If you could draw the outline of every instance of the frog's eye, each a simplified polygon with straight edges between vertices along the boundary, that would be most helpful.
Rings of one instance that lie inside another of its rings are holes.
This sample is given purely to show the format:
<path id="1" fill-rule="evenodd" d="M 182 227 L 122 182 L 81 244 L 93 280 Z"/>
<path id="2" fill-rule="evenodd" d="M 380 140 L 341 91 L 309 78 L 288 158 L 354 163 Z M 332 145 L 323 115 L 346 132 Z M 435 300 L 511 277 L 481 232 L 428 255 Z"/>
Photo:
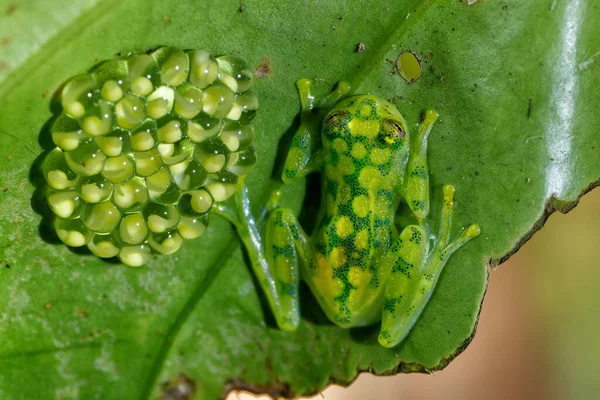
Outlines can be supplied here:
<path id="1" fill-rule="evenodd" d="M 343 111 L 333 111 L 329 113 L 325 119 L 324 123 L 327 125 L 332 126 L 336 126 L 340 124 L 346 117 L 347 113 Z"/>
<path id="2" fill-rule="evenodd" d="M 380 130 L 379 140 L 385 145 L 393 145 L 404 140 L 406 133 L 400 124 L 394 121 L 385 120 L 382 125 L 381 132 Z"/>

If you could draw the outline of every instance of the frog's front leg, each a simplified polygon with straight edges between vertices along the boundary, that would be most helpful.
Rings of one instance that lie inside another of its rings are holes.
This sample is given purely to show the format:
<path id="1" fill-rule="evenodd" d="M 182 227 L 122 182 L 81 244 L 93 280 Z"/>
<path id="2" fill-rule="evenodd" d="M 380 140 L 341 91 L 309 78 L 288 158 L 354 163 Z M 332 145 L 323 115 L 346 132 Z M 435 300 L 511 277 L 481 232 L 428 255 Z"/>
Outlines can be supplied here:
<path id="1" fill-rule="evenodd" d="M 388 271 L 386 283 L 383 314 L 379 342 L 386 347 L 393 347 L 402 341 L 407 335 L 422 312 L 432 293 L 442 270 L 451 254 L 471 239 L 479 235 L 481 229 L 475 224 L 469 226 L 455 241 L 449 242 L 450 238 L 454 208 L 454 187 L 446 184 L 443 188 L 444 201 L 439 232 L 433 250 L 429 252 L 429 240 L 427 232 L 422 226 L 412 225 L 405 228 L 387 254 L 382 260 L 381 271 Z"/>
<path id="2" fill-rule="evenodd" d="M 291 142 L 284 166 L 282 177 L 283 183 L 289 183 L 310 173 L 320 170 L 323 164 L 323 155 L 321 137 L 321 129 L 324 116 L 339 100 L 349 92 L 350 86 L 347 82 L 341 81 L 330 94 L 320 99 L 314 96 L 311 92 L 311 82 L 307 79 L 299 79 L 297 83 L 301 105 L 301 123 Z"/>

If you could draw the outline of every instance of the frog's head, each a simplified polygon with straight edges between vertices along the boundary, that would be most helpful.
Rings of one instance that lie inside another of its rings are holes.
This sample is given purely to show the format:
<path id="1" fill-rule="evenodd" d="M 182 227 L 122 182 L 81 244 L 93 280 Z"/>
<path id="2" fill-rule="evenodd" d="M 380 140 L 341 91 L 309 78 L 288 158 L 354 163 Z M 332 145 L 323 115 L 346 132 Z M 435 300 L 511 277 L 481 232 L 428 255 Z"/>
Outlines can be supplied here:
<path id="1" fill-rule="evenodd" d="M 344 153 L 362 163 L 373 164 L 388 170 L 397 168 L 405 161 L 408 150 L 409 135 L 407 125 L 403 117 L 392 104 L 375 96 L 365 95 L 359 95 L 350 97 L 337 104 L 325 117 L 322 136 L 324 147 L 340 150 L 347 149 Z M 346 145 L 340 145 L 342 141 Z"/>

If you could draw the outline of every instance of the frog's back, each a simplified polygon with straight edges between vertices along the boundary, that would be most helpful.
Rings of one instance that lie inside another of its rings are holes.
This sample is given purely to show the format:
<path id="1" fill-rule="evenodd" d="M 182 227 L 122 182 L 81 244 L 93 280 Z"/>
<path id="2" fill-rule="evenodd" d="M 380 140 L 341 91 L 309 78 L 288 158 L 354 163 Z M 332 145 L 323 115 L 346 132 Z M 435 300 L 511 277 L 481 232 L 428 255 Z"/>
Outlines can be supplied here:
<path id="1" fill-rule="evenodd" d="M 329 113 L 324 122 L 322 136 L 325 153 L 324 190 L 324 212 L 314 239 L 316 262 L 312 285 L 329 317 L 341 326 L 355 326 L 371 323 L 381 318 L 381 299 L 373 299 L 380 294 L 376 261 L 382 257 L 391 244 L 393 232 L 392 228 L 395 209 L 399 199 L 395 189 L 402 179 L 407 153 L 407 130 L 403 119 L 391 104 L 372 96 L 354 96 L 344 101 Z"/>

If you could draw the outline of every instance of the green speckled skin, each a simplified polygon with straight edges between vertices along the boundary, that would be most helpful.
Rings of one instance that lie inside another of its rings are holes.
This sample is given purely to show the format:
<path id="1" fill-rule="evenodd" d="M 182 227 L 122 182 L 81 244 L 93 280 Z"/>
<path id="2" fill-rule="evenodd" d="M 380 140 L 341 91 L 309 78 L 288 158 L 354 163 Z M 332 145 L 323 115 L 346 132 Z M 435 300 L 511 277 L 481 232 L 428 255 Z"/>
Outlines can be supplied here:
<path id="1" fill-rule="evenodd" d="M 293 331 L 300 322 L 298 294 L 299 279 L 305 280 L 330 320 L 341 327 L 347 328 L 367 325 L 382 320 L 379 342 L 385 347 L 393 347 L 404 339 L 425 307 L 443 267 L 451 254 L 466 242 L 479 234 L 479 227 L 473 224 L 454 240 L 450 241 L 454 188 L 450 185 L 444 185 L 444 201 L 439 232 L 433 241 L 427 229 L 427 218 L 429 211 L 429 176 L 426 157 L 428 136 L 438 117 L 437 113 L 428 111 L 416 135 L 411 137 L 405 120 L 392 104 L 375 96 L 365 95 L 345 97 L 350 88 L 347 83 L 341 82 L 335 91 L 323 99 L 317 99 L 311 94 L 309 80 L 299 80 L 298 85 L 302 106 L 302 123 L 291 144 L 281 179 L 287 183 L 312 172 L 321 172 L 323 193 L 319 223 L 311 237 L 305 233 L 291 210 L 277 207 L 278 192 L 274 195 L 267 219 L 264 239 L 250 229 L 239 231 L 250 252 L 255 272 L 266 293 L 280 328 Z M 397 211 L 401 201 L 406 202 L 415 222 L 399 231 L 396 223 Z"/>

